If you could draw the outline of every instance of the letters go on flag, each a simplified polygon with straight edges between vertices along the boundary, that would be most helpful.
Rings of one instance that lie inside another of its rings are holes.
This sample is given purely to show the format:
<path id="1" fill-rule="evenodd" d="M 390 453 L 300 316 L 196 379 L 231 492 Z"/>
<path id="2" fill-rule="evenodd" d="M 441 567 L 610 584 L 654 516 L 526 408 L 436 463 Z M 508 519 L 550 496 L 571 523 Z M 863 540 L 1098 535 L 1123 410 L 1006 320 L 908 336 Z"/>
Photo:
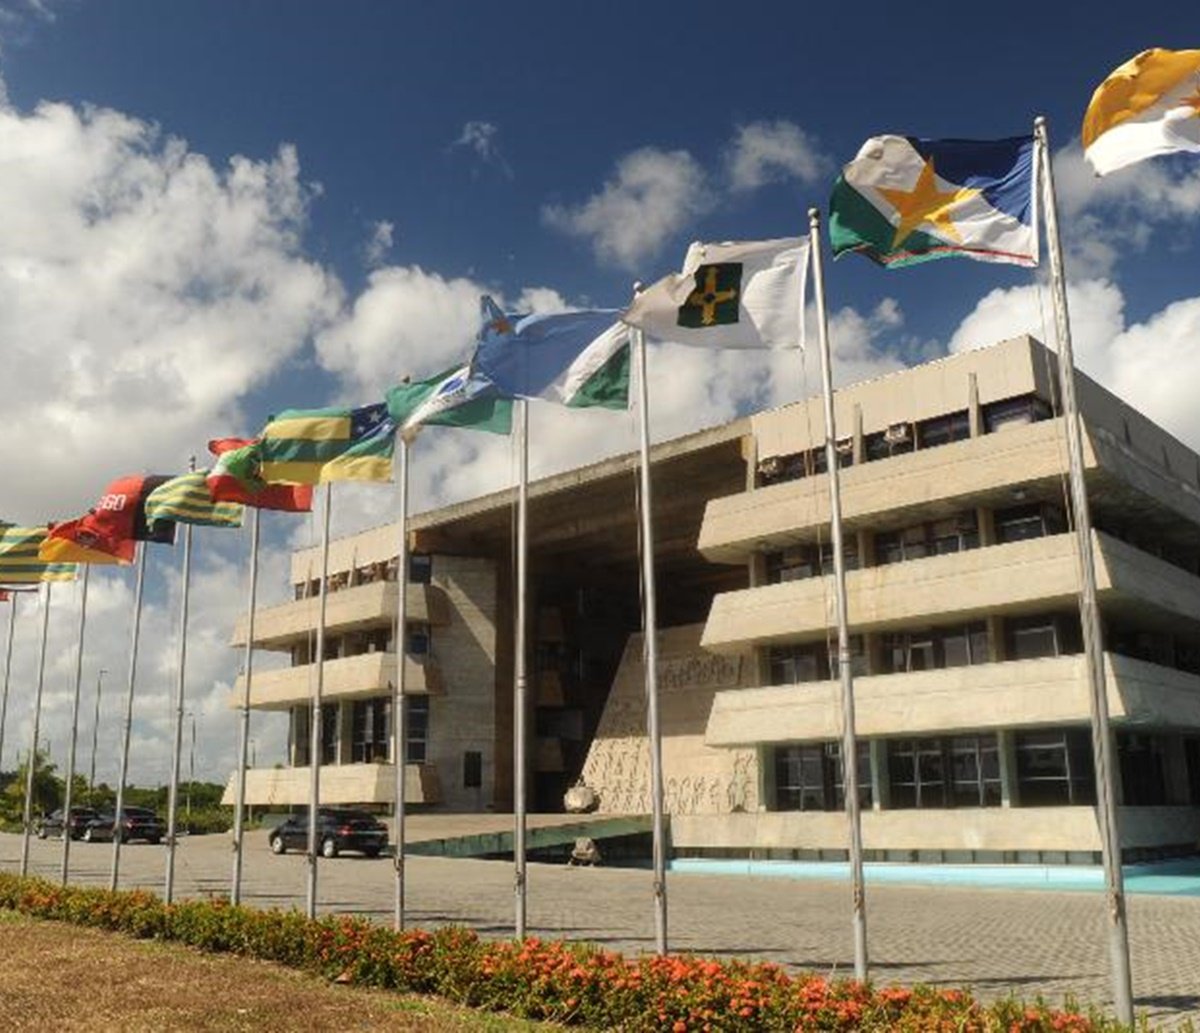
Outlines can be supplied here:
<path id="1" fill-rule="evenodd" d="M 500 434 L 510 434 L 512 421 L 512 402 L 502 397 L 494 385 L 474 373 L 470 364 L 465 364 L 445 371 L 425 380 L 400 384 L 387 391 L 387 403 L 390 415 L 406 440 L 411 440 L 425 424 L 460 427 Z"/>
<path id="2" fill-rule="evenodd" d="M 312 486 L 286 484 L 268 485 L 261 478 L 262 455 L 260 441 L 235 438 L 209 440 L 208 449 L 217 459 L 206 478 L 210 496 L 215 501 L 241 503 L 255 508 L 291 512 L 310 512 L 312 507 Z"/>
<path id="3" fill-rule="evenodd" d="M 137 540 L 173 545 L 176 524 L 162 520 L 151 526 L 147 522 L 145 510 L 146 500 L 153 490 L 171 479 L 164 475 L 143 476 L 135 475 L 121 478 L 109 484 L 95 506 L 81 518 L 56 524 L 51 527 L 39 551 L 42 561 L 77 562 L 101 564 L 118 562 L 131 563 L 134 559 Z"/>
<path id="4" fill-rule="evenodd" d="M 1200 152 L 1200 50 L 1173 51 L 1155 48 L 1143 51 L 1114 70 L 1095 91 L 1084 118 L 1082 138 L 1086 158 L 1099 176 L 1151 157 L 1180 152 Z"/>
<path id="5" fill-rule="evenodd" d="M 187 524 L 220 527 L 241 527 L 244 507 L 238 503 L 212 500 L 206 479 L 208 471 L 200 470 L 186 473 L 170 479 L 157 487 L 146 497 L 145 506 L 147 520 L 153 526 L 164 521 L 174 521 Z"/>
<path id="6" fill-rule="evenodd" d="M 262 461 L 261 476 L 266 483 L 312 485 L 338 480 L 371 481 L 390 481 L 397 424 L 383 402 L 355 408 L 329 408 L 313 410 L 285 410 L 272 418 L 260 436 Z"/>
<path id="7" fill-rule="evenodd" d="M 593 407 L 623 409 L 628 407 L 630 372 L 629 331 L 618 310 L 589 310 L 549 314 L 505 315 L 489 297 L 483 297 L 484 323 L 474 361 L 475 370 L 507 397 L 538 398 L 576 408 Z"/>
<path id="8" fill-rule="evenodd" d="M 73 580 L 76 575 L 76 566 L 72 563 L 43 561 L 39 554 L 40 547 L 46 539 L 47 531 L 46 527 L 25 527 L 9 524 L 0 523 L 0 584 L 26 584 Z"/>
<path id="9" fill-rule="evenodd" d="M 753 242 L 693 243 L 687 253 L 681 273 L 668 275 L 637 296 L 623 317 L 625 322 L 662 341 L 726 349 L 791 348 L 803 346 L 802 313 L 810 243 L 806 236 Z"/>
<path id="10" fill-rule="evenodd" d="M 835 258 L 848 251 L 858 251 L 883 266 L 902 266 L 955 255 L 986 261 L 1036 267 L 1038 259 L 1034 138 L 1020 137 L 996 140 L 930 140 L 888 134 L 867 140 L 837 180 L 830 203 L 830 239 Z"/>

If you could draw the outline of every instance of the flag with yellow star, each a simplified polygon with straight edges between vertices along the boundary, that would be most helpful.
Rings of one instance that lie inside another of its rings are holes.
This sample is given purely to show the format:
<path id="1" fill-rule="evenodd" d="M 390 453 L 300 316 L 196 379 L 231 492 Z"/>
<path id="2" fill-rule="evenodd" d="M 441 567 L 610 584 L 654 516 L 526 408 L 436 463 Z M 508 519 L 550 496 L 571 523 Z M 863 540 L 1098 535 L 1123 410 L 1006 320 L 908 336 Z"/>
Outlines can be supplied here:
<path id="1" fill-rule="evenodd" d="M 810 239 L 799 237 L 747 242 L 692 243 L 681 272 L 664 277 L 639 294 L 622 318 L 626 323 L 659 340 L 720 349 L 778 349 L 802 347 L 802 312 Z"/>
<path id="2" fill-rule="evenodd" d="M 955 256 L 1034 267 L 1038 261 L 1034 143 L 1032 136 L 992 140 L 931 140 L 887 134 L 869 139 L 836 182 L 830 204 L 830 238 L 835 258 L 848 251 L 857 251 L 885 266 L 904 266 L 943 257 Z"/>
<path id="3" fill-rule="evenodd" d="M 1155 48 L 1143 51 L 1113 71 L 1095 91 L 1084 118 L 1082 138 L 1086 158 L 1099 176 L 1154 156 L 1185 152 L 1200 153 L 1200 50 L 1173 51 Z"/>

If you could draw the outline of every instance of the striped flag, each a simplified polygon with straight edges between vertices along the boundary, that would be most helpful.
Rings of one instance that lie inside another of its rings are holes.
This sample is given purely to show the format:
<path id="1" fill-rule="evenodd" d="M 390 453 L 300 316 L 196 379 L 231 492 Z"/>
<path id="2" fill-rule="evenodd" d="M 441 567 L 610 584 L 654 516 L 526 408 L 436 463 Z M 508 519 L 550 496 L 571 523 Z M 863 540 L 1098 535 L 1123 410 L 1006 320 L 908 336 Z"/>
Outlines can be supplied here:
<path id="1" fill-rule="evenodd" d="M 74 563 L 43 562 L 39 557 L 39 548 L 47 535 L 47 527 L 24 527 L 8 524 L 0 524 L 0 584 L 25 584 L 72 580 L 76 577 L 77 569 Z"/>
<path id="2" fill-rule="evenodd" d="M 219 527 L 240 527 L 243 519 L 243 506 L 233 502 L 217 502 L 212 499 L 206 478 L 208 471 L 200 470 L 176 476 L 157 487 L 146 497 L 145 508 L 147 522 L 152 526 L 162 521 L 171 521 L 195 525 Z"/>
<path id="3" fill-rule="evenodd" d="M 397 425 L 385 402 L 354 408 L 329 408 L 313 410 L 286 410 L 272 418 L 261 434 L 261 477 L 266 483 L 310 485 L 340 480 L 387 482 L 391 479 L 393 454 Z"/>

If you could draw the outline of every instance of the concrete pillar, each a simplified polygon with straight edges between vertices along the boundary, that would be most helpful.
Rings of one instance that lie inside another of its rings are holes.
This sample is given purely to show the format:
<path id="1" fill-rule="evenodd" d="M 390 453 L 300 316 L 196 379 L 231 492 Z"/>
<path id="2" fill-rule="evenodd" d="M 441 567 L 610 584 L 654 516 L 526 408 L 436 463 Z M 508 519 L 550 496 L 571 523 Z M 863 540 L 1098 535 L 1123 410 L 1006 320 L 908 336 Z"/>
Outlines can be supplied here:
<path id="1" fill-rule="evenodd" d="M 1002 807 L 1014 807 L 1019 805 L 1019 799 L 1016 752 L 1015 747 L 1015 732 L 1001 729 L 997 733 L 1001 788 Z"/>
<path id="2" fill-rule="evenodd" d="M 1185 742 L 1182 735 L 1177 733 L 1163 734 L 1164 746 L 1164 776 L 1167 803 L 1171 805 L 1185 805 L 1189 804 L 1190 790 Z"/>
<path id="3" fill-rule="evenodd" d="M 996 544 L 995 524 L 993 511 L 988 508 L 979 507 L 976 511 L 976 516 L 980 547 L 986 547 Z"/>
<path id="4" fill-rule="evenodd" d="M 991 615 L 984 619 L 988 638 L 988 662 L 995 663 L 1004 661 L 1006 657 L 1004 641 L 1004 626 L 1002 617 Z"/>
<path id="5" fill-rule="evenodd" d="M 338 764 L 351 763 L 353 759 L 353 714 L 351 701 L 343 701 L 336 704 L 338 710 L 337 757 L 336 761 Z"/>
<path id="6" fill-rule="evenodd" d="M 761 586 L 766 584 L 766 557 L 764 554 L 755 552 L 751 556 L 748 563 L 748 568 L 749 587 L 753 588 Z"/>
<path id="7" fill-rule="evenodd" d="M 973 372 L 968 374 L 968 412 L 970 435 L 973 438 L 983 435 L 984 431 L 976 374 Z"/>
<path id="8" fill-rule="evenodd" d="M 853 459 L 853 465 L 859 465 L 864 461 L 865 453 L 862 410 L 860 403 L 855 403 L 853 407 L 852 423 Z"/>
<path id="9" fill-rule="evenodd" d="M 773 773 L 768 773 L 768 768 L 771 755 L 771 747 L 759 743 L 755 748 L 755 762 L 757 785 L 758 812 L 764 812 L 775 806 L 775 797 L 773 781 Z"/>
<path id="10" fill-rule="evenodd" d="M 872 809 L 877 811 L 890 808 L 890 791 L 886 743 L 885 739 L 871 739 L 869 743 L 871 784 L 872 788 Z"/>
<path id="11" fill-rule="evenodd" d="M 757 460 L 758 450 L 756 437 L 752 433 L 741 437 L 741 453 L 746 465 L 746 490 L 751 491 L 755 489 L 757 476 Z"/>
<path id="12" fill-rule="evenodd" d="M 856 533 L 860 568 L 875 566 L 874 534 L 867 529 L 859 529 Z"/>

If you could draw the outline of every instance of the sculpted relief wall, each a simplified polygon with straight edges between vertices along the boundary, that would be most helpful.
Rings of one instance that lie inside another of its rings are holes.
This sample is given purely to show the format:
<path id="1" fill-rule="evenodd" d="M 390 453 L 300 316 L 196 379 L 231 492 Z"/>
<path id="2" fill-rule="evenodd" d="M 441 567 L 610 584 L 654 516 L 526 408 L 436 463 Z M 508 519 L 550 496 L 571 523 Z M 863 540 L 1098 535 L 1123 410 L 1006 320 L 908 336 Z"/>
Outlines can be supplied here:
<path id="1" fill-rule="evenodd" d="M 660 631 L 658 680 L 665 804 L 669 814 L 714 814 L 757 810 L 759 781 L 755 751 L 714 748 L 704 745 L 704 735 L 715 692 L 749 684 L 749 665 L 739 656 L 717 656 L 700 648 L 702 623 Z M 646 736 L 646 709 L 641 634 L 630 637 L 582 773 L 585 782 L 599 794 L 599 812 L 614 814 L 649 813 L 649 748 Z"/>

